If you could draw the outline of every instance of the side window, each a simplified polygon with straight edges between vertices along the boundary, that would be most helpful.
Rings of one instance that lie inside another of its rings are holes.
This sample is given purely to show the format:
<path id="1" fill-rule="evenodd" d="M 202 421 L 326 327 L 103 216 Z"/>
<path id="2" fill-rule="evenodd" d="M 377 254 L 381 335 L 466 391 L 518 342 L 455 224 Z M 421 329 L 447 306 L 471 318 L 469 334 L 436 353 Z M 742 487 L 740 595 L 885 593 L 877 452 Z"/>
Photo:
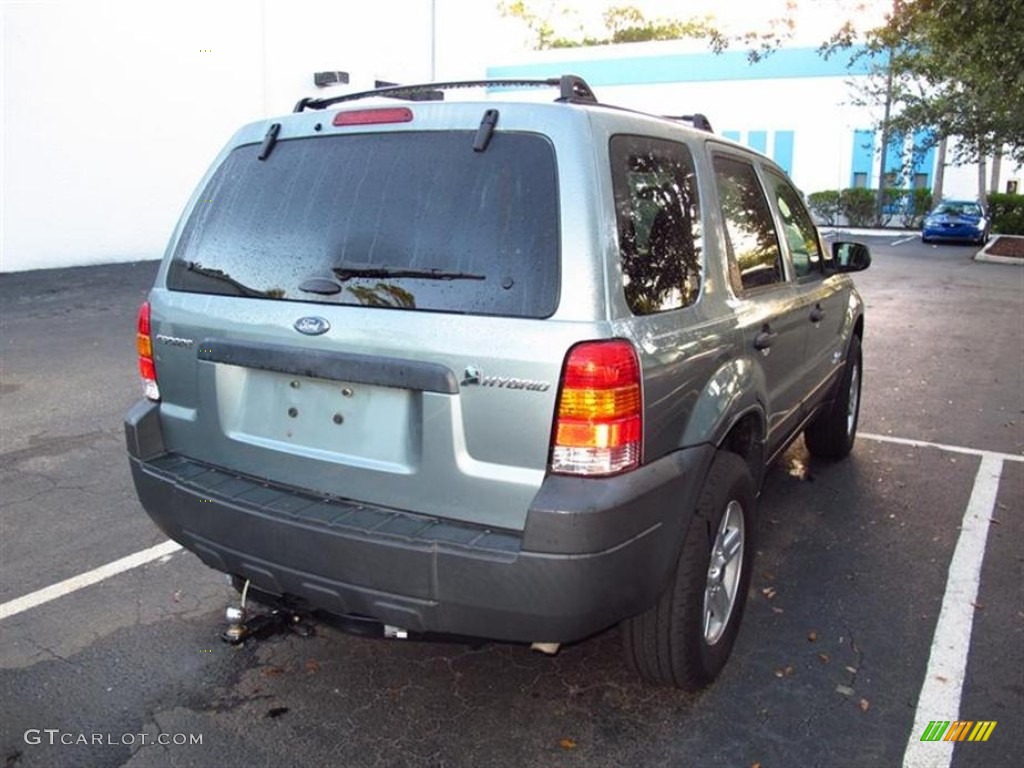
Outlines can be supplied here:
<path id="1" fill-rule="evenodd" d="M 815 226 L 800 196 L 788 181 L 774 173 L 770 172 L 766 175 L 775 198 L 796 276 L 800 278 L 812 275 L 823 276 L 823 257 Z"/>
<path id="2" fill-rule="evenodd" d="M 741 290 L 749 290 L 785 281 L 781 250 L 766 197 L 752 165 L 737 159 L 719 155 L 713 159 L 723 218 L 725 224 L 731 272 L 734 285 Z"/>
<path id="3" fill-rule="evenodd" d="M 610 152 L 622 271 L 627 302 L 633 314 L 646 315 L 689 306 L 698 300 L 702 279 L 701 229 L 697 183 L 691 154 L 685 145 L 663 140 L 633 136 L 619 135 L 611 138 Z"/>

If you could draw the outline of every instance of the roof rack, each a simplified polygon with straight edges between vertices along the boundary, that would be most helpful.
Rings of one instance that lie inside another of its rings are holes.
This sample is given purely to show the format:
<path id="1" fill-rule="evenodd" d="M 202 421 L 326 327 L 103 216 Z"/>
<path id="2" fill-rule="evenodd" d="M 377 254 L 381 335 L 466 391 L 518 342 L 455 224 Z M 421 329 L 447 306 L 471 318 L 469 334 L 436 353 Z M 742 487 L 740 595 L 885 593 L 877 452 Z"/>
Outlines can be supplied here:
<path id="1" fill-rule="evenodd" d="M 559 87 L 560 94 L 556 101 L 561 102 L 598 104 L 597 99 L 589 86 L 580 76 L 566 74 L 559 77 L 544 79 L 493 79 L 458 81 L 409 85 L 399 85 L 376 88 L 372 90 L 319 99 L 306 97 L 297 102 L 293 111 L 298 113 L 308 109 L 323 109 L 334 104 L 374 97 L 388 97 L 415 100 L 438 100 L 443 97 L 443 91 L 466 88 L 485 87 Z"/>
<path id="2" fill-rule="evenodd" d="M 666 119 L 689 122 L 696 128 L 710 133 L 714 132 L 710 122 L 704 114 L 700 113 L 695 113 L 690 115 L 680 115 L 676 116 L 668 115 L 663 115 Z"/>

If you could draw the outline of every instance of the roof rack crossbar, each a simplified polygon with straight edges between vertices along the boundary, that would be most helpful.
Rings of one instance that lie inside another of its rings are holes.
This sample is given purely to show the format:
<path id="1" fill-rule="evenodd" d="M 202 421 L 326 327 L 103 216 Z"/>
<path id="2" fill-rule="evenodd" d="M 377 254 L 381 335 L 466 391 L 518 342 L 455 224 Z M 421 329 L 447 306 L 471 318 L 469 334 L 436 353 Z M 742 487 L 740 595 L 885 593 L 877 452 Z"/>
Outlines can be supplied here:
<path id="1" fill-rule="evenodd" d="M 309 109 L 322 109 L 338 103 L 376 97 L 406 98 L 413 100 L 422 99 L 425 93 L 466 88 L 491 87 L 558 87 L 560 91 L 559 102 L 583 103 L 598 103 L 588 84 L 581 77 L 566 74 L 556 78 L 538 79 L 492 79 L 457 81 L 392 86 L 320 99 L 303 98 L 295 106 L 293 111 L 297 113 Z"/>

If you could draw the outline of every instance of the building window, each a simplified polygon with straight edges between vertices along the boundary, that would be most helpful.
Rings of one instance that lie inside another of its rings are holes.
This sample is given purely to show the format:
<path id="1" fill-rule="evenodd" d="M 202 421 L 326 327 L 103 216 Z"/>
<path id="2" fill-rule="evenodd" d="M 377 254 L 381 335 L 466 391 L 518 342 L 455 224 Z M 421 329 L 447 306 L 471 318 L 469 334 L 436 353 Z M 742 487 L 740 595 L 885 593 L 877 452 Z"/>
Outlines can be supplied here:
<path id="1" fill-rule="evenodd" d="M 927 189 L 929 186 L 929 175 L 926 173 L 915 173 L 913 179 L 913 189 Z"/>
<path id="2" fill-rule="evenodd" d="M 851 179 L 852 187 L 866 188 L 873 161 L 875 138 L 875 132 L 870 129 L 860 129 L 854 131 L 853 136 Z"/>

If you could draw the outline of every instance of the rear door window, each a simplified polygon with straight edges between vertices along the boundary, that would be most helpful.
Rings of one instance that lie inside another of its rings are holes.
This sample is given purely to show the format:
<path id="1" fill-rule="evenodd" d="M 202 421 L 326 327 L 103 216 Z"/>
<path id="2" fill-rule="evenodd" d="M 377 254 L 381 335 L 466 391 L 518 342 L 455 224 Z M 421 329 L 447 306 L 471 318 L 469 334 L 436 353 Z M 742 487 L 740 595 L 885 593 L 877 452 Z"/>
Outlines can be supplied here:
<path id="1" fill-rule="evenodd" d="M 725 228 L 733 282 L 740 291 L 747 291 L 786 282 L 780 245 L 767 200 L 753 165 L 732 157 L 717 154 L 713 161 Z"/>
<path id="2" fill-rule="evenodd" d="M 519 317 L 548 317 L 557 308 L 559 285 L 559 231 L 556 163 L 553 147 L 543 135 L 510 132 L 497 134 L 484 152 L 473 152 L 473 131 L 436 131 L 315 137 L 279 141 L 266 161 L 257 160 L 259 145 L 239 146 L 228 155 L 206 186 L 178 241 L 167 277 L 170 290 L 282 300 Z"/>

